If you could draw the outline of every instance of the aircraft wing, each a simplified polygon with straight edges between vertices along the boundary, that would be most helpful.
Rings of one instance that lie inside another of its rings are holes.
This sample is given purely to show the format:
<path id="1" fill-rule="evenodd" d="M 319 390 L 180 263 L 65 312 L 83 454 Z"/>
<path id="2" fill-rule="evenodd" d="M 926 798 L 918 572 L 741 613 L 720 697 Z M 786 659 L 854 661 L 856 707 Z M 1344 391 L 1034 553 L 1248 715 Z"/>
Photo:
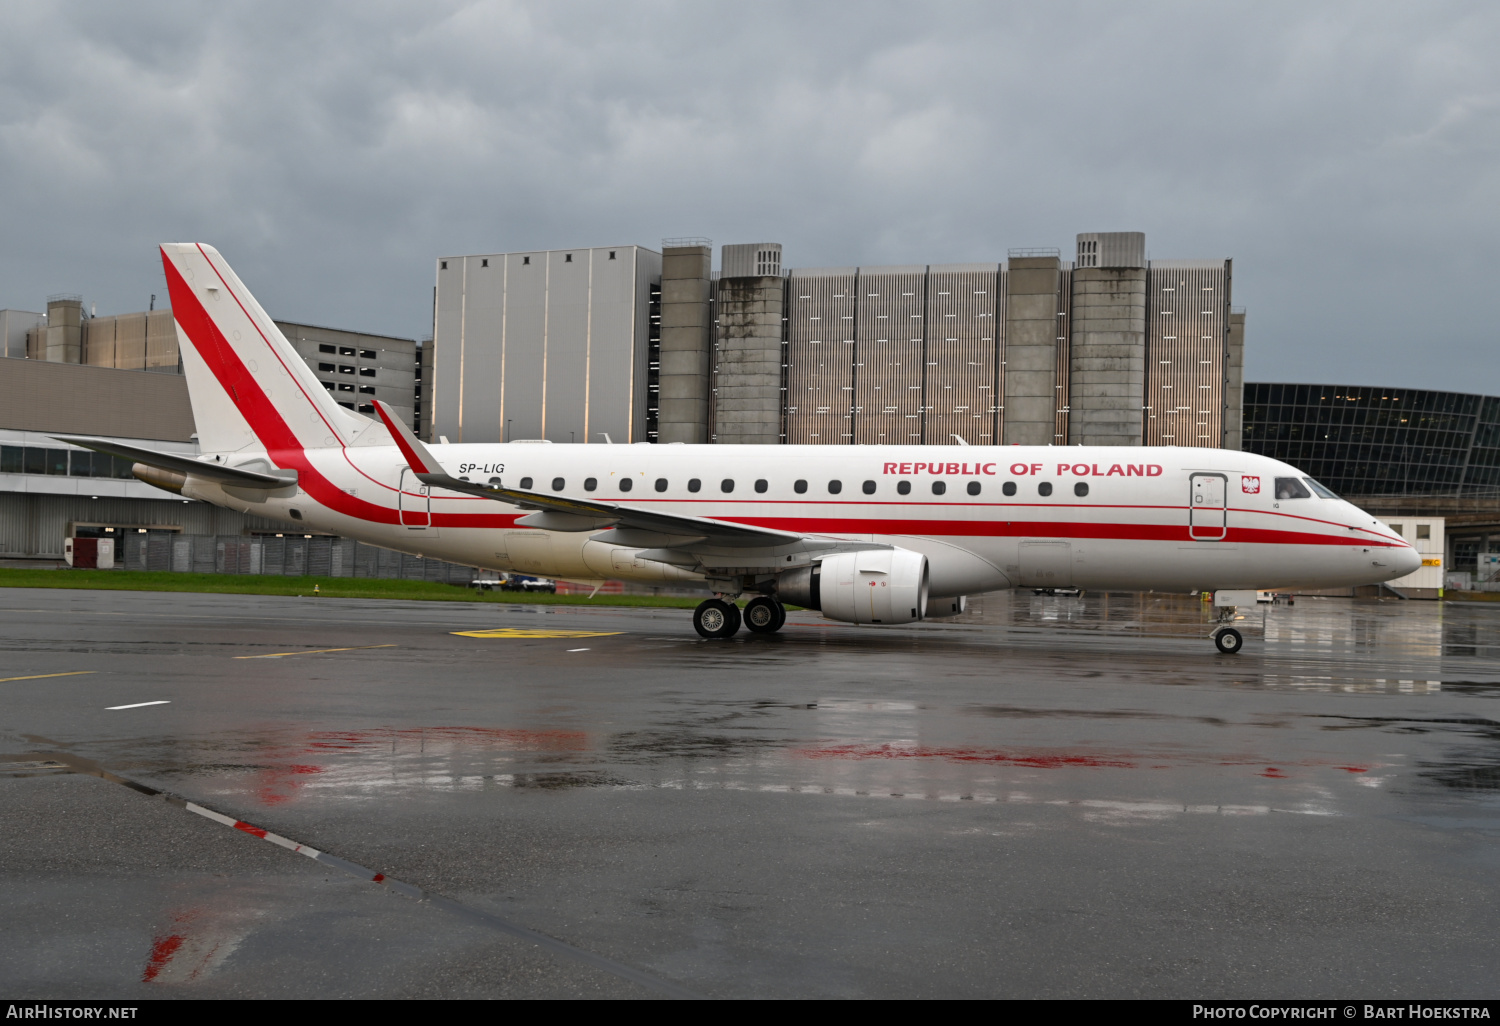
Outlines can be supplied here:
<path id="1" fill-rule="evenodd" d="M 426 484 L 456 492 L 489 498 L 552 515 L 524 525 L 564 531 L 601 530 L 610 527 L 665 536 L 648 544 L 673 545 L 700 543 L 730 547 L 768 548 L 795 545 L 803 541 L 805 536 L 714 519 L 679 515 L 596 500 L 575 498 L 460 480 L 449 475 L 427 449 L 383 402 L 375 401 L 376 408 L 414 474 Z M 630 539 L 623 531 L 618 541 L 622 544 L 641 544 L 645 539 Z"/>
<path id="2" fill-rule="evenodd" d="M 189 474 L 224 484 L 263 489 L 275 489 L 297 484 L 296 470 L 283 471 L 281 476 L 220 465 L 177 454 L 163 453 L 106 439 L 75 436 L 51 436 L 60 441 L 130 460 L 160 469 Z"/>

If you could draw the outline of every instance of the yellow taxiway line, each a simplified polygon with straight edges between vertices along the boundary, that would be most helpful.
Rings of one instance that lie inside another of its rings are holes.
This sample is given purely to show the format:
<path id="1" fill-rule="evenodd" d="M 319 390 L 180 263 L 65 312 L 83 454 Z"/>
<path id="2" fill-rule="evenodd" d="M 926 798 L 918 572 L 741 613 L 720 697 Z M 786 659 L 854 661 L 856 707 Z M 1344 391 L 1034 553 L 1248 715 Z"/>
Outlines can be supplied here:
<path id="1" fill-rule="evenodd" d="M 310 654 L 319 654 L 391 647 L 397 647 L 394 643 L 388 644 L 346 647 L 348 648 L 334 648 L 319 650 L 310 650 L 232 657 L 236 659 L 277 658 Z"/>
<path id="2" fill-rule="evenodd" d="M 449 632 L 455 635 L 483 639 L 564 639 L 598 637 L 618 635 L 626 632 L 600 632 L 519 628 L 498 628 L 487 630 Z"/>
<path id="3" fill-rule="evenodd" d="M 0 678 L 0 682 L 4 682 L 28 680 L 50 678 L 75 675 L 85 675 L 95 673 L 99 671 L 68 671 L 70 672 L 55 673 L 5 678 Z"/>

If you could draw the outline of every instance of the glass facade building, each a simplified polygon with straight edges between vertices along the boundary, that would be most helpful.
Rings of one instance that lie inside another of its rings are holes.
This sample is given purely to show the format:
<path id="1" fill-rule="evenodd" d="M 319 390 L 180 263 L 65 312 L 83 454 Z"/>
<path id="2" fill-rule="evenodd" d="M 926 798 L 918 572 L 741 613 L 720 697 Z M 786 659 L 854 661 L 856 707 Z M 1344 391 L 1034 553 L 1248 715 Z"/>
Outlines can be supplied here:
<path id="1" fill-rule="evenodd" d="M 1500 497 L 1500 397 L 1412 389 L 1337 385 L 1245 383 L 1243 450 L 1290 462 L 1344 496 L 1405 496 Z"/>

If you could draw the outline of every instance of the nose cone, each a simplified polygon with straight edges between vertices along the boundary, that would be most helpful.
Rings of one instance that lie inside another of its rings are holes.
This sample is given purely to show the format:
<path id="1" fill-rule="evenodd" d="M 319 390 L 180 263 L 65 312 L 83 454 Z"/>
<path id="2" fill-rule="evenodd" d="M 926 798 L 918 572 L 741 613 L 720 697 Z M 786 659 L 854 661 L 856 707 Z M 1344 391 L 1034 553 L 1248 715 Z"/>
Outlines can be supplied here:
<path id="1" fill-rule="evenodd" d="M 1418 570 L 1422 565 L 1422 556 L 1413 548 L 1408 546 L 1401 549 L 1394 550 L 1391 561 L 1392 565 L 1392 572 L 1388 580 L 1404 576 Z"/>

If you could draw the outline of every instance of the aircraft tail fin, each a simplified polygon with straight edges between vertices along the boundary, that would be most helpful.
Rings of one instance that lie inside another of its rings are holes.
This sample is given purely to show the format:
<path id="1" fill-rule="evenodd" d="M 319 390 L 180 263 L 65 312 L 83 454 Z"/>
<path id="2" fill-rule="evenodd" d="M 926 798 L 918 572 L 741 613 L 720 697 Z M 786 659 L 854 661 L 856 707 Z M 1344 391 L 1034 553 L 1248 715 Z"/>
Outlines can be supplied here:
<path id="1" fill-rule="evenodd" d="M 372 421 L 339 406 L 214 247 L 196 243 L 162 244 L 162 255 L 200 447 L 203 453 L 229 453 L 252 447 L 271 452 L 345 446 Z"/>

